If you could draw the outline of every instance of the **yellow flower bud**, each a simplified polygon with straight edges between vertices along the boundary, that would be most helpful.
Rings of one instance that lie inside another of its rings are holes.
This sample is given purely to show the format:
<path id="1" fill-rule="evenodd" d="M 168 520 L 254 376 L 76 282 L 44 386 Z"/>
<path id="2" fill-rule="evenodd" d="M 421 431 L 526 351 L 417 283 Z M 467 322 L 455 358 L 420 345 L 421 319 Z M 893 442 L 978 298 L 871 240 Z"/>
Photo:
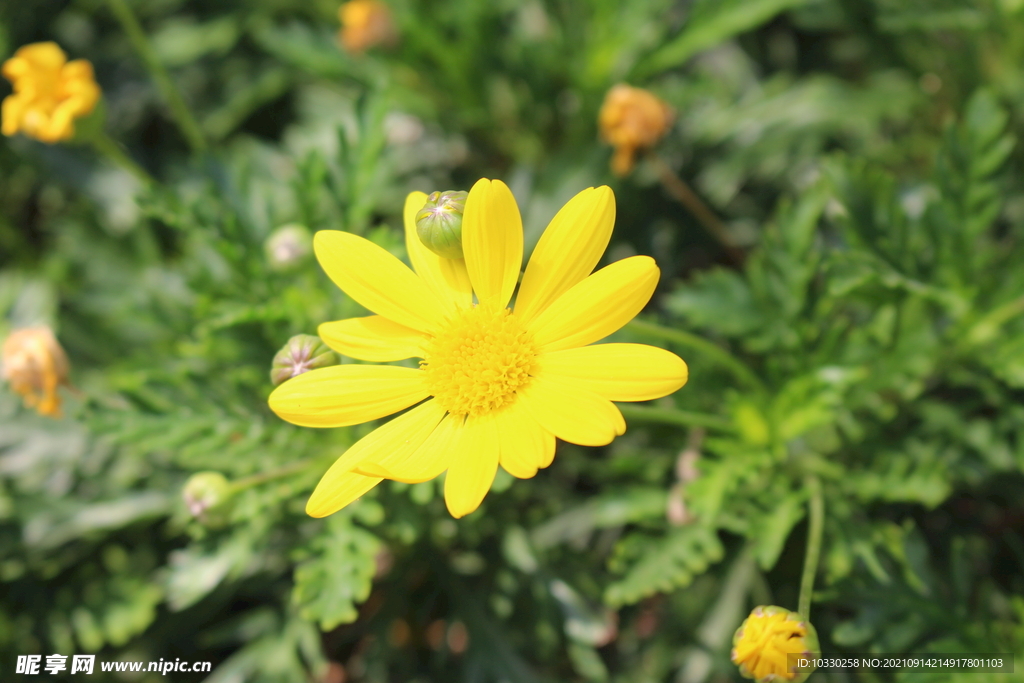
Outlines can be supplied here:
<path id="1" fill-rule="evenodd" d="M 795 661 L 791 666 L 790 655 L 797 655 L 810 659 L 820 656 L 819 642 L 814 627 L 798 614 L 777 606 L 759 606 L 753 610 L 734 635 L 731 659 L 738 666 L 742 676 L 753 679 L 759 683 L 769 683 L 775 681 L 787 681 L 793 683 L 803 683 L 813 670 L 813 667 L 797 669 Z"/>
<path id="2" fill-rule="evenodd" d="M 673 112 L 668 105 L 648 91 L 623 84 L 618 84 L 609 90 L 599 113 L 599 126 L 602 138 L 616 149 L 610 166 L 617 175 L 625 175 L 633 169 L 635 151 L 653 146 L 666 134 L 672 124 Z"/>
<path id="3" fill-rule="evenodd" d="M 48 326 L 17 329 L 7 337 L 0 352 L 3 369 L 3 378 L 10 383 L 12 390 L 23 397 L 25 405 L 35 409 L 39 414 L 51 417 L 60 417 L 60 398 L 57 392 L 59 386 L 68 384 L 67 378 L 69 367 L 67 357 Z"/>
<path id="4" fill-rule="evenodd" d="M 0 72 L 12 83 L 14 92 L 4 99 L 0 111 L 2 133 L 8 137 L 20 132 L 41 142 L 52 143 L 71 139 L 75 132 L 74 120 L 92 112 L 100 98 L 101 91 L 95 81 L 91 62 L 82 59 L 68 62 L 65 53 L 54 42 L 42 42 L 23 46 L 4 63 Z"/>
<path id="5" fill-rule="evenodd" d="M 416 214 L 416 228 L 419 239 L 426 247 L 441 257 L 454 259 L 463 258 L 462 241 L 462 221 L 468 192 L 451 190 L 441 192 L 435 191 L 429 195 L 425 204 Z"/>
<path id="6" fill-rule="evenodd" d="M 379 44 L 392 44 L 396 41 L 397 35 L 390 11 L 385 4 L 376 0 L 351 0 L 340 7 L 338 13 L 342 27 L 339 38 L 344 48 L 350 53 L 361 53 Z"/>

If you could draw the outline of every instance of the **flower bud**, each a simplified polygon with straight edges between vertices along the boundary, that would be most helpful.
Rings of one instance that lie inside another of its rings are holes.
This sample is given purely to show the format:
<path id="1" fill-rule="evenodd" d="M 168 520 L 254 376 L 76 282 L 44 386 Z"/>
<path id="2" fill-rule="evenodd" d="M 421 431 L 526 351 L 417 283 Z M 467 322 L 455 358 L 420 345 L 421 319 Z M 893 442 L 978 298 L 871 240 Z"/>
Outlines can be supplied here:
<path id="1" fill-rule="evenodd" d="M 60 398 L 57 392 L 59 386 L 68 384 L 67 378 L 69 367 L 67 357 L 48 326 L 38 326 L 15 330 L 5 339 L 1 353 L 3 378 L 9 382 L 13 391 L 22 396 L 26 406 L 33 408 L 41 415 L 60 418 Z"/>
<path id="2" fill-rule="evenodd" d="M 94 110 L 101 97 L 101 91 L 95 81 L 92 64 L 86 60 L 67 61 L 67 56 L 55 42 L 41 42 L 26 45 L 18 49 L 12 57 L 4 62 L 0 71 L 12 83 L 13 93 L 4 99 L 2 106 L 2 121 L 0 129 L 4 135 L 11 136 L 19 132 L 45 143 L 53 143 L 70 140 L 75 134 L 75 120 L 84 117 Z"/>
<path id="3" fill-rule="evenodd" d="M 386 4 L 377 0 L 350 0 L 339 7 L 338 14 L 342 27 L 338 38 L 347 52 L 359 54 L 377 45 L 393 45 L 397 39 L 397 33 L 391 13 Z"/>
<path id="4" fill-rule="evenodd" d="M 233 493 L 231 484 L 223 474 L 213 471 L 204 471 L 192 475 L 184 486 L 182 493 L 186 505 L 192 516 L 206 523 L 218 523 L 226 521 L 227 504 L 232 497 Z"/>
<path id="5" fill-rule="evenodd" d="M 613 172 L 621 176 L 630 172 L 634 164 L 634 157 L 637 150 L 651 147 L 659 141 L 671 127 L 673 112 L 669 106 L 647 90 L 619 84 L 608 91 L 599 113 L 599 126 L 602 137 L 616 149 L 611 164 Z"/>
<path id="6" fill-rule="evenodd" d="M 313 369 L 331 366 L 338 364 L 337 355 L 316 336 L 301 334 L 292 337 L 274 357 L 270 374 L 272 385 L 277 386 L 289 379 Z"/>
<path id="7" fill-rule="evenodd" d="M 813 666 L 800 667 L 797 657 L 812 660 L 820 656 L 819 642 L 813 625 L 798 614 L 777 606 L 760 606 L 755 608 L 734 634 L 731 658 L 743 677 L 753 679 L 759 683 L 768 683 L 772 681 L 788 681 L 792 683 L 803 683 L 814 669 Z"/>
<path id="8" fill-rule="evenodd" d="M 312 252 L 312 235 L 305 226 L 293 223 L 282 226 L 271 233 L 264 245 L 267 260 L 274 270 L 285 270 L 304 261 Z"/>
<path id="9" fill-rule="evenodd" d="M 445 258 L 457 259 L 463 257 L 462 244 L 462 223 L 465 204 L 468 192 L 449 190 L 444 192 L 435 191 L 429 195 L 425 204 L 416 215 L 416 224 L 417 234 L 421 242 L 434 253 Z"/>

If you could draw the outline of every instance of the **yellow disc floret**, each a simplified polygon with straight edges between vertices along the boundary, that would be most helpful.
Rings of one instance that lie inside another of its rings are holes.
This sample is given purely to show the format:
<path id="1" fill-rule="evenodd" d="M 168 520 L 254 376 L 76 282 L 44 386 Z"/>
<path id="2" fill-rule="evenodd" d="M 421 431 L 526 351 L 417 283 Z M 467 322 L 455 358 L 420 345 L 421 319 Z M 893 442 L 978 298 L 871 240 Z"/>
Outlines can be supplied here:
<path id="1" fill-rule="evenodd" d="M 514 315 L 507 309 L 496 310 L 485 306 L 475 306 L 463 311 L 435 335 L 429 344 L 421 365 L 425 371 L 430 392 L 449 413 L 456 415 L 481 415 L 501 408 L 511 403 L 517 390 L 529 383 L 534 367 L 536 352 L 532 339 Z"/>

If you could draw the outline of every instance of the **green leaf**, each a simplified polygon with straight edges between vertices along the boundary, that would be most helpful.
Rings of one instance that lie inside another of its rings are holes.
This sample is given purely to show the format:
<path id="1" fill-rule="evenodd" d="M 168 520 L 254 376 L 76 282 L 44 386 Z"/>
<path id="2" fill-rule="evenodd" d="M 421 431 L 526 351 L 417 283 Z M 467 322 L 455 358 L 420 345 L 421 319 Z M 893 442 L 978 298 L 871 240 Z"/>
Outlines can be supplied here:
<path id="1" fill-rule="evenodd" d="M 343 623 L 350 623 L 357 618 L 356 604 L 366 599 L 369 595 L 376 566 L 375 557 L 381 544 L 372 533 L 354 525 L 348 516 L 337 514 L 328 519 L 324 529 L 310 544 L 314 556 L 296 567 L 293 600 L 299 607 L 302 618 L 319 623 L 322 630 L 328 631 Z"/>
<path id="2" fill-rule="evenodd" d="M 639 557 L 627 571 L 624 577 L 608 586 L 605 592 L 605 602 L 614 607 L 635 603 L 658 592 L 667 592 L 688 585 L 694 577 L 706 571 L 709 565 L 722 559 L 724 550 L 715 530 L 697 524 L 674 529 L 666 536 L 657 540 L 644 539 L 642 548 L 628 548 L 635 543 L 629 542 L 616 551 L 625 554 L 635 551 L 639 553 Z"/>
<path id="3" fill-rule="evenodd" d="M 802 496 L 796 493 L 792 493 L 782 498 L 773 511 L 762 517 L 759 523 L 755 524 L 753 538 L 755 556 L 760 567 L 766 571 L 771 570 L 774 566 L 792 529 L 803 517 L 805 513 Z"/>
<path id="4" fill-rule="evenodd" d="M 694 55 L 737 35 L 755 29 L 783 11 L 806 4 L 809 0 L 705 0 L 694 7 L 692 16 L 679 36 L 661 47 L 640 64 L 635 71 L 634 78 L 644 78 L 681 64 Z"/>

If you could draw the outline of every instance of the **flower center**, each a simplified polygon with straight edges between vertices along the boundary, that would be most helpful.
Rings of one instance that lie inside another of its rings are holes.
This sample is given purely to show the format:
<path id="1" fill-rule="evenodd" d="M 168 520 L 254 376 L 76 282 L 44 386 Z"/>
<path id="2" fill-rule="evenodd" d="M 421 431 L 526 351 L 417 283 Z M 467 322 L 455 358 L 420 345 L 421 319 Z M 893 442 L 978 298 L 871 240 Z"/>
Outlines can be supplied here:
<path id="1" fill-rule="evenodd" d="M 517 390 L 529 382 L 537 351 L 530 336 L 508 309 L 498 311 L 482 306 L 475 306 L 458 313 L 430 342 L 421 365 L 427 376 L 427 383 L 431 393 L 449 413 L 456 415 L 481 415 L 504 407 L 512 401 Z"/>

